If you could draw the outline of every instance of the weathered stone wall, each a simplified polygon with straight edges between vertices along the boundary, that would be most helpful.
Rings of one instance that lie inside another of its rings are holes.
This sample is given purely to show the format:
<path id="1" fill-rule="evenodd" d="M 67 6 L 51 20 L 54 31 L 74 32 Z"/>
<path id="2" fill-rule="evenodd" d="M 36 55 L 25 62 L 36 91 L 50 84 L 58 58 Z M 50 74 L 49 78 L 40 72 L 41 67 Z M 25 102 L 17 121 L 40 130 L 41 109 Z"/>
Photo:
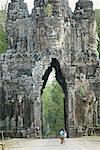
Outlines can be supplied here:
<path id="1" fill-rule="evenodd" d="M 26 5 L 23 0 L 12 0 L 8 7 L 7 22 L 7 34 L 8 48 L 5 54 L 2 54 L 0 58 L 0 104 L 0 128 L 12 129 L 16 130 L 16 132 L 20 129 L 37 128 L 37 135 L 41 136 L 42 130 L 41 132 L 42 120 L 41 116 L 42 110 L 42 102 L 41 95 L 47 81 L 49 75 L 53 68 L 55 68 L 56 74 L 56 78 L 59 83 L 62 87 L 65 95 L 64 101 L 65 111 L 64 109 L 65 117 L 65 127 L 68 131 L 70 137 L 78 133 L 76 132 L 84 132 L 85 134 L 88 132 L 88 128 L 100 122 L 100 114 L 99 77 L 98 73 L 100 69 L 99 68 L 99 61 L 97 55 L 96 23 L 94 15 L 93 6 L 93 2 L 85 0 L 84 1 L 80 0 L 76 3 L 76 7 L 74 13 L 72 13 L 67 0 L 52 0 L 48 1 L 34 0 L 34 7 L 30 16 Z M 88 112 L 88 116 L 86 115 Z"/>

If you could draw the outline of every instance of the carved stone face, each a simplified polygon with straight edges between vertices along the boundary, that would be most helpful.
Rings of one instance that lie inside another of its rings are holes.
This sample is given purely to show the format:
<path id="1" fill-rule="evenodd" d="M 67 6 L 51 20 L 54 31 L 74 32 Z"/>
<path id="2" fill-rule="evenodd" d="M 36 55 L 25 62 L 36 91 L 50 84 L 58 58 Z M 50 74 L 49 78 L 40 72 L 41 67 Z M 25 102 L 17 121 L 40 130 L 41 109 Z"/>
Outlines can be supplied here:
<path id="1" fill-rule="evenodd" d="M 59 40 L 60 27 L 59 29 L 59 27 L 49 26 L 51 27 L 47 27 L 47 40 L 51 40 L 54 41 Z"/>
<path id="2" fill-rule="evenodd" d="M 64 31 L 63 25 L 61 21 L 62 20 L 54 20 L 56 19 L 52 17 L 52 18 L 49 17 L 46 22 L 46 30 L 45 28 L 47 43 L 48 47 L 56 47 L 54 48 L 59 47 L 61 46 L 64 39 L 63 40 L 64 37 L 64 33 L 63 35 Z"/>
<path id="3" fill-rule="evenodd" d="M 82 81 L 86 80 L 86 75 L 82 73 L 80 75 L 80 80 Z"/>

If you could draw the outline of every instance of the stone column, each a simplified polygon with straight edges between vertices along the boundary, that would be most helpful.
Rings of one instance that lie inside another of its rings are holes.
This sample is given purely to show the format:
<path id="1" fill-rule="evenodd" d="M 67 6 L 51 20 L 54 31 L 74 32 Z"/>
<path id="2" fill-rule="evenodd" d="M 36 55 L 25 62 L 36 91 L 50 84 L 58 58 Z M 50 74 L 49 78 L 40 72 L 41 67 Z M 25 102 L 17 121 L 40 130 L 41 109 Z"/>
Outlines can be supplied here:
<path id="1" fill-rule="evenodd" d="M 34 89 L 34 120 L 36 127 L 40 128 L 39 129 L 39 133 L 38 134 L 41 138 L 42 131 L 41 127 L 42 129 L 42 117 L 41 119 L 42 115 L 41 117 L 42 111 L 42 107 L 41 100 L 42 102 L 41 97 L 41 92 L 40 94 L 41 90 L 41 89 L 39 85 L 35 88 L 37 89 Z"/>
<path id="2" fill-rule="evenodd" d="M 70 82 L 68 83 L 67 81 L 68 89 L 68 119 L 69 133 L 70 138 L 71 137 L 76 135 L 76 131 L 75 118 L 75 89 L 74 91 L 75 87 L 74 89 L 74 84 Z"/>

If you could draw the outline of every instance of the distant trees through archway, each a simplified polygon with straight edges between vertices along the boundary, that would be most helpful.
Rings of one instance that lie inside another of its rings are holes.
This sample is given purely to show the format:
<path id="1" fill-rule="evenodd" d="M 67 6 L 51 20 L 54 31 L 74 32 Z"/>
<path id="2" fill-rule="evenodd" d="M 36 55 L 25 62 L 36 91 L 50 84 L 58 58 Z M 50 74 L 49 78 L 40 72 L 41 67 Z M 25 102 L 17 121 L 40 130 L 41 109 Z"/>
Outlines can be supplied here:
<path id="1" fill-rule="evenodd" d="M 66 122 L 67 124 L 67 110 L 68 112 L 66 105 L 67 107 L 67 85 L 60 69 L 60 65 L 57 59 L 55 58 L 53 58 L 49 68 L 46 71 L 43 77 L 44 83 L 43 82 L 43 87 L 41 91 L 42 99 L 42 134 L 44 137 L 51 136 L 56 136 L 61 128 L 65 128 L 67 127 Z M 53 80 L 51 76 L 51 79 L 50 78 L 51 75 L 52 77 L 51 73 L 52 71 L 54 75 L 54 69 L 55 71 L 55 79 L 53 76 Z M 49 81 L 49 79 L 50 79 L 52 81 Z"/>

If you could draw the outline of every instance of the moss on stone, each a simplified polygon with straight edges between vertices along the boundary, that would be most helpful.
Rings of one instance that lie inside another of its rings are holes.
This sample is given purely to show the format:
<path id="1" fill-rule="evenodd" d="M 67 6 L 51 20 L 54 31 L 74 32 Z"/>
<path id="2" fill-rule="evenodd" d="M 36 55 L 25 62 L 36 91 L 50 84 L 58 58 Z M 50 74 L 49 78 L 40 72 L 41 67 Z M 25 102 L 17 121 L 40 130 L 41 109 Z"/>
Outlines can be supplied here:
<path id="1" fill-rule="evenodd" d="M 52 15 L 53 7 L 52 9 L 52 4 L 48 3 L 47 5 L 46 3 L 45 9 L 45 13 L 47 16 L 51 16 Z"/>

